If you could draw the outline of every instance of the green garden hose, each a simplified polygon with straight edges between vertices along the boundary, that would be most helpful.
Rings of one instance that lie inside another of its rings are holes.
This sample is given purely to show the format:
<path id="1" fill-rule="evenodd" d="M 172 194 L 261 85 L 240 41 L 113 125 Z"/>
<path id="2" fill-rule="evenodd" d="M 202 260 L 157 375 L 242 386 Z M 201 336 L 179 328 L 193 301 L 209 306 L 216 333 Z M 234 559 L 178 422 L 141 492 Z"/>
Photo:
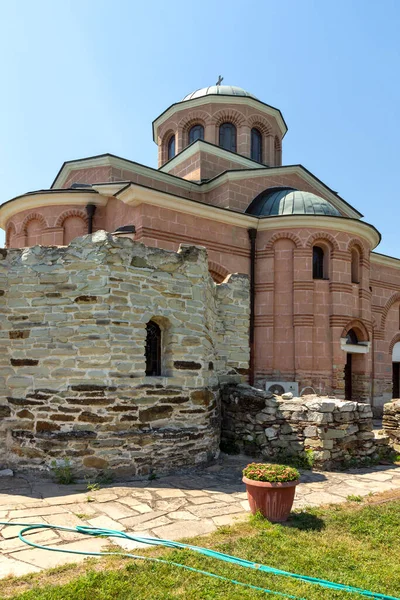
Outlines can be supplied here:
<path id="1" fill-rule="evenodd" d="M 120 531 L 86 526 L 77 526 L 73 528 L 48 524 L 20 523 L 0 521 L 0 525 L 24 527 L 19 533 L 19 538 L 27 545 L 44 550 L 89 556 L 101 556 L 116 555 L 167 564 L 212 577 L 245 587 L 266 593 L 296 600 L 304 600 L 295 596 L 275 591 L 230 579 L 216 574 L 166 560 L 152 557 L 143 556 L 122 552 L 89 552 L 45 546 L 30 541 L 23 535 L 34 530 L 47 529 L 54 529 L 98 537 L 107 537 L 120 538 L 144 544 L 162 546 L 167 548 L 191 550 L 208 557 L 236 565 L 275 575 L 292 578 L 311 584 L 315 584 L 332 590 L 356 593 L 362 596 L 378 600 L 400 600 L 399 598 L 354 587 L 336 583 L 321 579 L 289 572 L 253 562 L 209 549 L 173 541 L 150 537 L 140 537 Z"/>

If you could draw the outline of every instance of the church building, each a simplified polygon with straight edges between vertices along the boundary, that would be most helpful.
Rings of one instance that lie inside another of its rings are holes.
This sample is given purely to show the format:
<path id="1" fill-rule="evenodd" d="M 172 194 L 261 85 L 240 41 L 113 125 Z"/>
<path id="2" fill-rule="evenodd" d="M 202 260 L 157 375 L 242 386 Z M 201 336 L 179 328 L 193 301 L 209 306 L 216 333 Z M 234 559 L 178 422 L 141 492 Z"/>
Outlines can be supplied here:
<path id="1" fill-rule="evenodd" d="M 108 154 L 64 162 L 50 189 L 30 192 L 9 200 L 0 207 L 0 225 L 6 232 L 6 247 L 66 246 L 76 237 L 101 230 L 127 236 L 148 246 L 177 251 L 181 243 L 204 246 L 207 250 L 210 274 L 218 285 L 233 273 L 247 274 L 250 281 L 250 368 L 246 376 L 251 384 L 276 391 L 291 390 L 295 395 L 311 388 L 317 393 L 370 402 L 377 414 L 385 401 L 399 397 L 400 363 L 400 260 L 374 252 L 381 236 L 374 226 L 363 221 L 360 212 L 301 164 L 282 165 L 282 148 L 287 126 L 281 111 L 239 87 L 219 83 L 193 92 L 167 108 L 152 123 L 153 140 L 158 145 L 158 169 L 152 168 L 131 160 Z"/>

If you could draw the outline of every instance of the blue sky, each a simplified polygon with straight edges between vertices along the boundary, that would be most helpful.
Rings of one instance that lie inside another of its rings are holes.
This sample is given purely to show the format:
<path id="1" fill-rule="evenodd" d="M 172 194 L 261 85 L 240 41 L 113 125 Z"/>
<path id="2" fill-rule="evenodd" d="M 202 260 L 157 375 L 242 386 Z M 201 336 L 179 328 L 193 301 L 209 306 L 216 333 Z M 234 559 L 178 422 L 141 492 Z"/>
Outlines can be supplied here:
<path id="1" fill-rule="evenodd" d="M 0 203 L 24 192 L 49 187 L 63 161 L 108 152 L 156 167 L 157 149 L 151 138 L 151 121 L 171 104 L 196 88 L 214 84 L 221 73 L 225 83 L 244 87 L 264 101 L 281 109 L 289 128 L 283 143 L 284 164 L 301 163 L 365 215 L 365 220 L 377 226 L 384 238 L 377 251 L 400 257 L 397 179 L 398 175 L 400 124 L 400 2 L 396 0 L 272 0 L 204 0 L 200 3 L 180 0 L 139 2 L 122 0 L 21 1 L 1 3 L 0 40 L 1 91 L 0 98 Z"/>

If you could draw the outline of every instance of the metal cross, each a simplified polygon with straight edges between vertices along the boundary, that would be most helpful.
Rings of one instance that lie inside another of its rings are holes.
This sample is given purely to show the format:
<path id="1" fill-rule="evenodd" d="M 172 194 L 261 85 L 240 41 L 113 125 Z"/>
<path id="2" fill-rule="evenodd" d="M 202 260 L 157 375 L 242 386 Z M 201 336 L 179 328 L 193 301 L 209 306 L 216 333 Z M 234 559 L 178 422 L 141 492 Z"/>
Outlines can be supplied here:
<path id="1" fill-rule="evenodd" d="M 216 84 L 216 86 L 220 86 L 224 78 L 220 75 L 219 74 L 218 80 Z"/>

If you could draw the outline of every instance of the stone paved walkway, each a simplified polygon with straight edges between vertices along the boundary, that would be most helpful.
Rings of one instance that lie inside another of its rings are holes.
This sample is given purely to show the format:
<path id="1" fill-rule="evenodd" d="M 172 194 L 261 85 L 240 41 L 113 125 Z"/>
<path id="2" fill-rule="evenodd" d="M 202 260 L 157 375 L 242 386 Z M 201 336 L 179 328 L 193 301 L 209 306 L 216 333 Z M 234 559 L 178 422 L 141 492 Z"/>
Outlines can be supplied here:
<path id="1" fill-rule="evenodd" d="M 229 524 L 246 517 L 248 509 L 244 485 L 241 481 L 241 470 L 248 461 L 245 457 L 226 457 L 217 464 L 185 474 L 165 477 L 151 481 L 136 481 L 108 486 L 94 492 L 88 492 L 86 484 L 63 486 L 37 479 L 20 477 L 0 477 L 0 520 L 21 522 L 49 523 L 73 527 L 79 524 L 109 528 L 170 539 L 177 539 L 210 533 L 219 526 Z M 352 470 L 345 473 L 319 472 L 304 472 L 296 493 L 295 508 L 344 502 L 349 495 L 361 496 L 400 488 L 400 467 L 381 466 L 369 469 Z M 0 526 L 0 577 L 11 575 L 19 576 L 69 562 L 77 562 L 84 559 L 78 555 L 71 555 L 30 548 L 18 540 L 18 527 L 6 527 Z M 110 543 L 107 539 L 83 538 L 80 534 L 49 531 L 44 531 L 31 535 L 31 540 L 48 545 L 80 550 L 99 551 Z M 137 548 L 138 544 L 123 540 L 120 545 L 127 550 Z"/>

